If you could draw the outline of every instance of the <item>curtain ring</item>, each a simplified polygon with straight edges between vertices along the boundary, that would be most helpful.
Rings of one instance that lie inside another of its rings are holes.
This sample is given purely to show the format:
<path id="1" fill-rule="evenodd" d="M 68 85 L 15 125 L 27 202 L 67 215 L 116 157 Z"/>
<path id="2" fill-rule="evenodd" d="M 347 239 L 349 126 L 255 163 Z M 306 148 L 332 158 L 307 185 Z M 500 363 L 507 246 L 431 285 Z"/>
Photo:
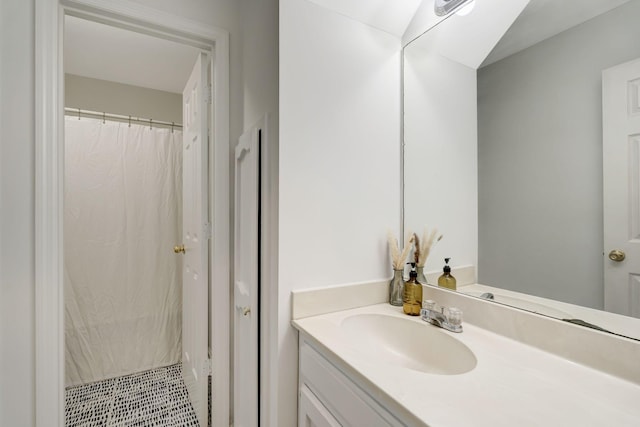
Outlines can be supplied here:
<path id="1" fill-rule="evenodd" d="M 151 119 L 149 120 L 150 124 L 150 130 L 152 130 L 152 120 L 154 119 Z"/>
<path id="2" fill-rule="evenodd" d="M 174 133 L 174 122 L 172 122 L 171 125 L 171 133 Z"/>
<path id="3" fill-rule="evenodd" d="M 106 114 L 107 113 L 103 112 L 103 124 L 107 123 L 106 122 Z"/>
<path id="4" fill-rule="evenodd" d="M 128 123 L 128 127 L 131 127 L 131 115 L 129 115 Z"/>
<path id="5" fill-rule="evenodd" d="M 78 109 L 78 120 L 82 119 L 81 118 L 81 111 L 79 107 Z"/>

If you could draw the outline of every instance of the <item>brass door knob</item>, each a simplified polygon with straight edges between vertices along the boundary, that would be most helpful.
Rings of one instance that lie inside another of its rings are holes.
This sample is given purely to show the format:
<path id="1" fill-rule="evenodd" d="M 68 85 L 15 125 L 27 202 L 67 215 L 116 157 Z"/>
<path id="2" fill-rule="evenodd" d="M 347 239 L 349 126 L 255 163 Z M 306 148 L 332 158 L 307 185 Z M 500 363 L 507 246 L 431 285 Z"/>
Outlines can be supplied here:
<path id="1" fill-rule="evenodd" d="M 626 256 L 625 252 L 617 249 L 615 249 L 610 252 L 608 256 L 611 260 L 616 262 L 620 262 L 624 260 Z"/>
<path id="2" fill-rule="evenodd" d="M 175 245 L 173 249 L 175 253 L 185 253 L 185 249 L 184 245 Z"/>

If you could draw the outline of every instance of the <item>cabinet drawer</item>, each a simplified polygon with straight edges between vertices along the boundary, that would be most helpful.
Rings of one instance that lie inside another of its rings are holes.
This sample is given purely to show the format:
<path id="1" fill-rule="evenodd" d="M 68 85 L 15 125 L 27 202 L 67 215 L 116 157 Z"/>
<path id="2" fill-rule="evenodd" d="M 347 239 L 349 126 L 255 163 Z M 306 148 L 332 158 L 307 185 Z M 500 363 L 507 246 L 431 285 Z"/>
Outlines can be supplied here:
<path id="1" fill-rule="evenodd" d="M 361 426 L 374 427 L 403 426 L 399 421 L 352 381 L 341 372 L 323 356 L 304 340 L 300 347 L 300 377 L 301 383 L 306 385 L 339 422 L 341 425 L 357 427 Z"/>
<path id="2" fill-rule="evenodd" d="M 342 427 L 339 423 L 317 398 L 313 394 L 307 386 L 302 386 L 300 391 L 298 427 Z"/>

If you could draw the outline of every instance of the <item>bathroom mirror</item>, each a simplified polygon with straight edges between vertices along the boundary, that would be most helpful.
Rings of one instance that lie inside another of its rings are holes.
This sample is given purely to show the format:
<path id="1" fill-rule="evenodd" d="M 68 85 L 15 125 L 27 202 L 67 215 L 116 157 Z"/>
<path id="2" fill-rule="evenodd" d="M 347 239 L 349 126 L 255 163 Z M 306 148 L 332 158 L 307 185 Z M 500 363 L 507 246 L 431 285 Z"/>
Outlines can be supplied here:
<path id="1" fill-rule="evenodd" d="M 625 241 L 620 248 L 629 250 L 623 263 L 610 260 L 607 255 L 614 250 L 603 230 L 607 223 L 625 222 L 607 217 L 605 200 L 609 201 L 605 184 L 611 172 L 611 163 L 603 167 L 603 131 L 612 125 L 603 122 L 603 71 L 640 58 L 640 0 L 515 0 L 508 2 L 477 0 L 461 14 L 453 14 L 407 45 L 403 52 L 404 229 L 422 233 L 424 226 L 437 227 L 445 236 L 432 250 L 425 271 L 441 270 L 444 257 L 451 257 L 453 267 L 476 266 L 478 284 L 459 286 L 458 291 L 477 296 L 493 293 L 494 301 L 640 339 L 640 258 L 635 260 Z M 635 151 L 631 150 L 612 169 L 634 168 Z M 617 283 L 608 279 L 625 265 L 632 273 L 617 274 Z M 619 303 L 611 303 L 612 289 L 617 289 Z M 634 100 L 638 98 L 640 82 L 638 78 Z M 627 210 L 637 212 L 638 203 Z"/>

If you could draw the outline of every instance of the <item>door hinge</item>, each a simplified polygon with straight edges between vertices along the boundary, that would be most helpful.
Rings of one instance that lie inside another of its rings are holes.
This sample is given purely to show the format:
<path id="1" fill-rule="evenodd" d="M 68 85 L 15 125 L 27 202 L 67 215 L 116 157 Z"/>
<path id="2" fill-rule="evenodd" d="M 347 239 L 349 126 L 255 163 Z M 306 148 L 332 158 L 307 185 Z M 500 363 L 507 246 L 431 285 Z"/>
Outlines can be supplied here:
<path id="1" fill-rule="evenodd" d="M 205 223 L 203 227 L 203 234 L 204 238 L 209 239 L 213 238 L 212 237 L 212 224 L 210 223 Z"/>
<path id="2" fill-rule="evenodd" d="M 213 367 L 212 366 L 212 359 L 209 358 L 205 360 L 203 371 L 205 375 L 210 376 L 211 376 L 213 372 L 212 371 Z"/>
<path id="3" fill-rule="evenodd" d="M 204 98 L 206 104 L 211 105 L 212 103 L 212 86 L 210 85 L 209 84 L 206 88 L 206 90 Z"/>

